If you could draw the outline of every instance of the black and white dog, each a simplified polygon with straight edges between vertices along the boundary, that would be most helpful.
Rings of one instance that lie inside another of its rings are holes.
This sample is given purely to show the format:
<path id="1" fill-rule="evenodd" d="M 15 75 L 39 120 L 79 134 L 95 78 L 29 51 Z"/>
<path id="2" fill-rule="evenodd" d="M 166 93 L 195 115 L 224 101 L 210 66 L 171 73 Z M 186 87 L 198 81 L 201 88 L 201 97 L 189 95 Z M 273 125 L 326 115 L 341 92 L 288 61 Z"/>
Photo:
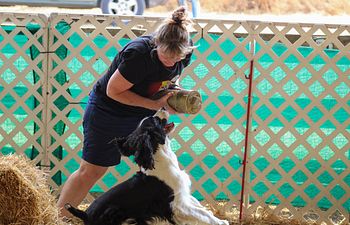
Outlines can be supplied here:
<path id="1" fill-rule="evenodd" d="M 65 208 L 74 215 L 82 219 L 86 225 L 126 225 L 130 224 L 151 225 L 171 224 L 184 225 L 229 225 L 228 221 L 217 218 L 213 214 L 200 204 L 200 202 L 192 196 L 190 190 L 191 182 L 189 177 L 186 172 L 180 169 L 176 155 L 171 149 L 168 134 L 174 130 L 174 123 L 167 123 L 169 114 L 166 110 L 160 110 L 154 116 L 145 118 L 140 124 L 136 130 L 127 137 L 116 139 L 117 147 L 121 154 L 125 156 L 134 155 L 134 159 L 141 169 L 136 175 L 126 181 L 115 186 L 95 200 L 85 212 L 66 204 Z"/>

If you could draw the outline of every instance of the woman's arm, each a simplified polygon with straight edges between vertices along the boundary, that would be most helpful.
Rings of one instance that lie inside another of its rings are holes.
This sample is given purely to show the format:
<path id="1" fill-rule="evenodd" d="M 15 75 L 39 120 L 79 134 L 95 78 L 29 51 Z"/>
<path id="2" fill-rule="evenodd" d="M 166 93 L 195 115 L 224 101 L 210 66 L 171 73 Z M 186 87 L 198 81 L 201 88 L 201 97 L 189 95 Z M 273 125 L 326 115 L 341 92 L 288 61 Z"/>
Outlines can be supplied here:
<path id="1" fill-rule="evenodd" d="M 121 103 L 128 105 L 141 107 L 146 108 L 153 110 L 157 110 L 163 107 L 169 110 L 170 113 L 174 113 L 169 105 L 168 107 L 167 99 L 173 94 L 169 93 L 161 98 L 157 100 L 153 100 L 148 98 L 143 97 L 129 90 L 134 85 L 125 79 L 118 69 L 117 69 L 111 77 L 108 83 L 106 92 L 107 96 Z"/>

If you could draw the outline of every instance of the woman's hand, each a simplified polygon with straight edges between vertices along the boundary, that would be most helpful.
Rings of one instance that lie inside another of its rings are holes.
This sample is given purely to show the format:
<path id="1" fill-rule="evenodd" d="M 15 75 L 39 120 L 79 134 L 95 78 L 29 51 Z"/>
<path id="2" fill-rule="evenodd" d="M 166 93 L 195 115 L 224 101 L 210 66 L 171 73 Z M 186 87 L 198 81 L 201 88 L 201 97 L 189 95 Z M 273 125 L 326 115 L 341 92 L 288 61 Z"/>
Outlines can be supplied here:
<path id="1" fill-rule="evenodd" d="M 169 105 L 167 100 L 168 100 L 169 97 L 173 96 L 174 93 L 172 92 L 170 92 L 168 93 L 159 99 L 157 100 L 156 101 L 159 108 L 160 110 L 160 108 L 164 108 L 171 114 L 177 114 L 177 112 Z"/>
<path id="2" fill-rule="evenodd" d="M 154 110 L 156 111 L 164 107 L 170 114 L 176 114 L 177 112 L 169 105 L 167 101 L 173 94 L 172 92 L 167 93 L 166 95 L 157 100 L 150 99 L 148 98 L 142 97 L 133 92 L 129 90 L 133 85 L 133 84 L 126 80 L 121 73 L 117 70 L 112 76 L 109 81 L 107 85 L 107 96 L 121 103 L 134 106 L 137 106 Z"/>

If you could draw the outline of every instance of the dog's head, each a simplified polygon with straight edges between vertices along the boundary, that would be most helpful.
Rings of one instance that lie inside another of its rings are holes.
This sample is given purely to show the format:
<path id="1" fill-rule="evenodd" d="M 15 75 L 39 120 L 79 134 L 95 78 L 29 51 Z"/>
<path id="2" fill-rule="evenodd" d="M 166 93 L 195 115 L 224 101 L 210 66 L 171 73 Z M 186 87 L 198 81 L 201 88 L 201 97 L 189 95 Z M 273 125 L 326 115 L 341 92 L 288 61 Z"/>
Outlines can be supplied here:
<path id="1" fill-rule="evenodd" d="M 169 113 L 161 108 L 154 116 L 147 117 L 143 119 L 135 130 L 131 134 L 124 138 L 117 138 L 116 141 L 117 147 L 120 152 L 123 156 L 128 156 L 133 155 L 135 156 L 134 160 L 139 166 L 145 169 L 154 169 L 154 161 L 153 156 L 159 148 L 160 145 L 164 145 L 166 141 L 167 135 L 172 131 L 174 127 L 174 123 L 168 123 Z"/>

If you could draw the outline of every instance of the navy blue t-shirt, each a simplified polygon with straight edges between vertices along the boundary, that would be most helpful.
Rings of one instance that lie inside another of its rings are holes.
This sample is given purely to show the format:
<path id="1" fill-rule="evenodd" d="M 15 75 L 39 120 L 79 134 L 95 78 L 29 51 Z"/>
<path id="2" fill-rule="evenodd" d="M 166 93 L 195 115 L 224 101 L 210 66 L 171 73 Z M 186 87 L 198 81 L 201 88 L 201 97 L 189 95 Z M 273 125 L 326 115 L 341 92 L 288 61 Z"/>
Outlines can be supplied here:
<path id="1" fill-rule="evenodd" d="M 189 65 L 192 53 L 188 54 L 184 59 L 178 62 L 172 67 L 165 67 L 158 58 L 157 51 L 151 36 L 141 36 L 130 42 L 120 51 L 114 59 L 105 75 L 98 80 L 90 94 L 90 102 L 97 105 L 103 109 L 117 116 L 147 116 L 152 115 L 155 111 L 144 108 L 123 104 L 108 97 L 106 93 L 107 84 L 110 78 L 117 69 L 118 69 L 125 79 L 134 84 L 130 90 L 138 95 L 149 98 L 157 92 L 167 87 L 171 82 L 175 82 L 179 77 L 184 68 Z"/>

